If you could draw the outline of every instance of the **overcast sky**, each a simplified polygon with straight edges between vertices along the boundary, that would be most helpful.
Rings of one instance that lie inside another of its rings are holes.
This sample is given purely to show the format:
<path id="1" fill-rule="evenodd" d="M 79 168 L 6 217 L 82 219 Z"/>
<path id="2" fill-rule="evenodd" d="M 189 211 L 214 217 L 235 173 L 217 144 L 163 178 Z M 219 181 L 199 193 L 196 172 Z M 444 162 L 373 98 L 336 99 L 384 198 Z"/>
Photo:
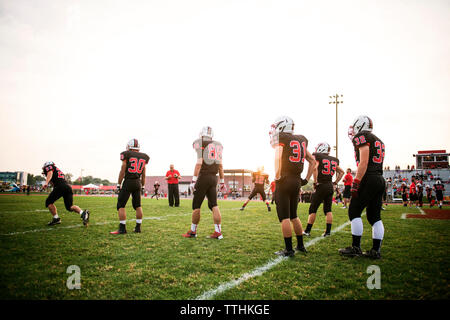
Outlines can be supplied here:
<path id="1" fill-rule="evenodd" d="M 196 157 L 192 144 L 203 126 L 210 125 L 224 148 L 224 167 L 252 169 L 264 165 L 272 180 L 274 152 L 270 145 L 268 132 L 272 122 L 280 115 L 287 115 L 294 119 L 297 132 L 308 137 L 310 152 L 323 140 L 335 146 L 335 106 L 329 104 L 329 96 L 338 93 L 344 95 L 339 112 L 339 156 L 342 168 L 355 167 L 352 145 L 347 136 L 347 129 L 354 118 L 361 114 L 369 115 L 374 123 L 374 131 L 386 144 L 385 166 L 406 165 L 416 162 L 412 155 L 419 150 L 450 149 L 450 1 L 379 1 L 289 1 L 285 0 L 223 1 L 206 0 L 122 1 L 44 1 L 0 0 L 0 113 L 1 125 L 0 148 L 0 171 L 24 171 L 39 174 L 44 161 L 54 161 L 65 173 L 91 175 L 116 181 L 120 167 L 119 155 L 130 138 L 138 138 L 142 150 L 151 156 L 147 172 L 152 175 L 164 175 L 171 162 L 185 175 L 192 175 Z"/>

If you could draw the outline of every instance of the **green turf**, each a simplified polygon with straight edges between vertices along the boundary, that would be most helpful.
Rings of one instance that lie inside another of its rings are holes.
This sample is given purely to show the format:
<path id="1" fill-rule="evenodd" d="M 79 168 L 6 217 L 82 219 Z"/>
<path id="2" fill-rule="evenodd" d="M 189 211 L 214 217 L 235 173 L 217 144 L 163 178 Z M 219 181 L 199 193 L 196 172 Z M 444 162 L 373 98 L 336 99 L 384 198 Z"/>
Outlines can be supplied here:
<path id="1" fill-rule="evenodd" d="M 212 216 L 204 203 L 197 239 L 186 239 L 180 236 L 189 229 L 191 221 L 191 200 L 182 200 L 180 208 L 169 208 L 166 199 L 143 199 L 144 221 L 141 234 L 133 234 L 134 221 L 127 221 L 128 235 L 113 236 L 108 233 L 117 228 L 116 197 L 75 197 L 75 204 L 92 211 L 90 227 L 83 227 L 79 215 L 65 212 L 62 200 L 56 203 L 63 224 L 52 227 L 45 226 L 51 217 L 44 207 L 45 196 L 24 196 L 2 195 L 0 201 L 0 299 L 194 299 L 203 293 L 264 265 L 276 257 L 273 253 L 282 248 L 284 244 L 275 210 L 269 213 L 262 202 L 251 202 L 244 212 L 239 211 L 242 202 L 225 201 L 219 202 L 222 213 L 223 241 L 205 238 L 213 231 Z M 351 241 L 350 226 L 310 246 L 308 255 L 298 254 L 293 258 L 287 259 L 261 275 L 243 282 L 239 285 L 216 295 L 214 299 L 450 299 L 449 278 L 450 220 L 400 219 L 403 213 L 419 213 L 418 209 L 390 206 L 382 214 L 386 232 L 382 251 L 383 259 L 375 261 L 359 258 L 348 259 L 338 255 L 337 249 L 349 245 Z M 72 264 L 81 268 L 81 290 L 70 290 L 66 287 L 67 269 Z M 369 290 L 365 284 L 369 276 L 366 272 L 368 265 L 378 265 L 381 270 L 381 289 Z M 346 210 L 334 206 L 334 229 L 348 221 Z M 319 213 L 310 238 L 305 238 L 305 242 L 321 235 L 324 228 L 324 216 Z M 371 247 L 371 228 L 364 217 L 363 250 Z M 308 204 L 300 204 L 299 210 L 301 221 L 306 225 Z M 134 219 L 134 213 L 129 203 L 127 207 L 128 219 Z"/>

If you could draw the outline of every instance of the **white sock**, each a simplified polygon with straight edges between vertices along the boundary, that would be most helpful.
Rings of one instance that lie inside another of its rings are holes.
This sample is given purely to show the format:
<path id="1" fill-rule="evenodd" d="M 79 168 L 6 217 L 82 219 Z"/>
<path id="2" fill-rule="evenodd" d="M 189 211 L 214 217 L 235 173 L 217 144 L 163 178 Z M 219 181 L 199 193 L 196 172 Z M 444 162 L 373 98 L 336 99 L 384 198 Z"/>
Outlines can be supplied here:
<path id="1" fill-rule="evenodd" d="M 373 239 L 377 239 L 382 240 L 384 236 L 384 226 L 381 220 L 378 220 L 372 227 L 372 237 Z"/>
<path id="2" fill-rule="evenodd" d="M 125 225 L 126 224 L 126 220 L 120 220 L 120 224 L 124 224 Z"/>
<path id="3" fill-rule="evenodd" d="M 56 219 L 59 218 L 58 214 L 56 214 L 52 217 Z"/>
<path id="4" fill-rule="evenodd" d="M 221 225 L 219 224 L 214 224 L 215 228 L 215 231 L 219 233 L 221 233 Z"/>
<path id="5" fill-rule="evenodd" d="M 143 223 L 142 222 L 142 219 L 136 219 L 136 223 L 139 224 Z"/>
<path id="6" fill-rule="evenodd" d="M 192 222 L 191 226 L 191 230 L 192 232 L 196 232 L 197 226 L 197 224 L 193 224 Z"/>
<path id="7" fill-rule="evenodd" d="M 78 213 L 81 215 L 82 215 L 84 211 L 82 210 Z"/>
<path id="8" fill-rule="evenodd" d="M 351 221 L 351 231 L 352 235 L 358 236 L 362 236 L 363 232 L 363 226 L 362 219 L 360 218 L 356 218 Z"/>

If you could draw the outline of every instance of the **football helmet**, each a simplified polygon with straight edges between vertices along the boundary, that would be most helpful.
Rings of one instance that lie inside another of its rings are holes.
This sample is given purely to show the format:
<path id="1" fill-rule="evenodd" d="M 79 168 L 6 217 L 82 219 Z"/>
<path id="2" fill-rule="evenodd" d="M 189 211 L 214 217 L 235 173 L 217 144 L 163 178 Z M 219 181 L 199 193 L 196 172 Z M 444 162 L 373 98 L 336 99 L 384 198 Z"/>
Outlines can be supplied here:
<path id="1" fill-rule="evenodd" d="M 140 150 L 140 146 L 138 140 L 136 139 L 133 139 L 129 140 L 126 146 L 126 150 L 128 151 L 129 150 L 133 150 L 138 151 Z"/>
<path id="2" fill-rule="evenodd" d="M 440 185 L 441 183 L 441 181 L 439 180 L 437 180 L 436 184 Z"/>
<path id="3" fill-rule="evenodd" d="M 362 131 L 367 131 L 371 132 L 373 128 L 373 123 L 371 119 L 367 116 L 362 115 L 357 118 L 353 121 L 353 124 L 349 127 L 348 131 L 348 135 L 351 141 L 352 139 L 353 141 L 353 137 Z"/>
<path id="4" fill-rule="evenodd" d="M 44 169 L 48 166 L 53 165 L 53 166 L 55 165 L 54 162 L 50 161 L 47 161 L 47 163 L 46 161 L 42 167 L 42 174 L 44 175 L 46 174 Z"/>
<path id="5" fill-rule="evenodd" d="M 208 140 L 212 140 L 214 133 L 212 128 L 208 126 L 204 126 L 206 127 L 203 127 L 199 135 L 200 138 Z"/>
<path id="6" fill-rule="evenodd" d="M 270 142 L 273 147 L 278 144 L 278 134 L 281 132 L 289 133 L 293 133 L 294 129 L 294 122 L 290 117 L 284 116 L 282 116 L 277 118 L 271 126 L 271 128 L 269 134 L 270 138 Z"/>
<path id="7" fill-rule="evenodd" d="M 329 144 L 325 142 L 322 142 L 318 144 L 316 148 L 315 153 L 320 153 L 329 154 L 331 148 Z"/>

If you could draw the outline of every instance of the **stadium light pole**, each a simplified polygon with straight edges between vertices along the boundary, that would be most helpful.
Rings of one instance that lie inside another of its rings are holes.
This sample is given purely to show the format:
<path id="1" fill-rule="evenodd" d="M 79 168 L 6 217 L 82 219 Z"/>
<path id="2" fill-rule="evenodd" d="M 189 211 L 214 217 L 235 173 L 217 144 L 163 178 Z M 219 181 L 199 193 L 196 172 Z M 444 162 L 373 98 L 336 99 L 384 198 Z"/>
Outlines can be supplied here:
<path id="1" fill-rule="evenodd" d="M 330 99 L 329 104 L 335 104 L 336 110 L 336 146 L 335 144 L 336 152 L 336 158 L 338 158 L 338 105 L 343 103 L 343 99 L 342 101 L 343 95 L 336 94 L 332 96 L 329 96 Z"/>

